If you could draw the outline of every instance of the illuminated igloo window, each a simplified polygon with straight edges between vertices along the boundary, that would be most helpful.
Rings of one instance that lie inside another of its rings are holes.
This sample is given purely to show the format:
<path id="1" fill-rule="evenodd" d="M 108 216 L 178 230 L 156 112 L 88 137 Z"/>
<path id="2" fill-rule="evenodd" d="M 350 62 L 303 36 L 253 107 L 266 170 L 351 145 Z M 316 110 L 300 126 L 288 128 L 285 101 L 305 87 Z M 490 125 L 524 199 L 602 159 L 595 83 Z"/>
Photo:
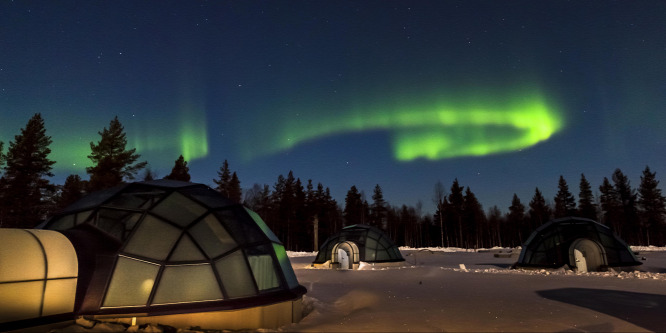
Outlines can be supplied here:
<path id="1" fill-rule="evenodd" d="M 80 309 L 82 313 L 143 312 L 149 313 L 170 312 L 179 309 L 190 311 L 204 307 L 223 309 L 273 303 L 281 298 L 300 297 L 305 289 L 299 285 L 282 244 L 257 214 L 229 200 L 205 185 L 166 180 L 159 180 L 126 185 L 87 196 L 47 222 L 43 228 L 59 230 L 69 237 L 78 249 L 93 248 L 96 258 L 84 258 L 84 262 L 96 264 L 83 268 L 81 281 L 91 286 L 79 288 Z"/>

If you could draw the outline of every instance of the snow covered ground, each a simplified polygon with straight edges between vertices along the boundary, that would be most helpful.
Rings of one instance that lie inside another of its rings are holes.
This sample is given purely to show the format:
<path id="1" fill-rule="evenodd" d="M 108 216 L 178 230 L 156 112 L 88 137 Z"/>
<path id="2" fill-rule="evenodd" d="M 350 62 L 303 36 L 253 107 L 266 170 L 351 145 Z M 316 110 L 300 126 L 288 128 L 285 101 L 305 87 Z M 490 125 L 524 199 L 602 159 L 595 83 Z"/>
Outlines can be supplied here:
<path id="1" fill-rule="evenodd" d="M 438 332 L 445 331 L 553 331 L 557 332 L 620 331 L 666 331 L 666 254 L 663 250 L 634 248 L 645 261 L 633 272 L 611 272 L 578 274 L 567 270 L 510 270 L 509 266 L 516 261 L 516 257 L 496 258 L 493 254 L 507 250 L 487 249 L 476 252 L 459 249 L 415 249 L 401 248 L 406 263 L 401 267 L 379 269 L 368 266 L 356 271 L 336 271 L 309 268 L 316 253 L 288 253 L 300 283 L 309 290 L 305 298 L 308 314 L 300 323 L 282 327 L 280 331 L 310 332 L 315 331 L 343 332 L 360 331 Z"/>
<path id="2" fill-rule="evenodd" d="M 519 249 L 492 249 L 471 250 L 452 248 L 400 249 L 406 260 L 402 266 L 382 268 L 365 265 L 359 270 L 345 270 L 311 269 L 316 252 L 288 252 L 293 267 L 301 285 L 309 289 L 304 298 L 305 316 L 301 322 L 276 329 L 261 329 L 262 332 L 494 332 L 502 331 L 521 332 L 621 332 L 666 331 L 666 248 L 646 247 L 632 247 L 644 264 L 629 272 L 607 272 L 578 274 L 563 268 L 556 270 L 512 270 L 508 268 L 517 260 Z M 98 323 L 90 330 L 80 326 L 72 326 L 55 332 L 110 332 L 122 330 L 122 326 L 112 324 Z M 155 326 L 140 328 L 134 326 L 129 331 L 161 332 L 162 328 Z M 178 332 L 202 332 L 180 328 Z"/>

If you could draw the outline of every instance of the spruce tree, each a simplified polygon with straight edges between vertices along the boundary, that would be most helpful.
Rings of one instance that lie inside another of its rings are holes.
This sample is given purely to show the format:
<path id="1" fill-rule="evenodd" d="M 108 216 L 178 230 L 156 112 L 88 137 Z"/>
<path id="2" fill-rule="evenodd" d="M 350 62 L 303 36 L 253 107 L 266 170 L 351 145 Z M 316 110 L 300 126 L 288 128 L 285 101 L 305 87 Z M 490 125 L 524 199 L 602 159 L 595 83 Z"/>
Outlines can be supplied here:
<path id="1" fill-rule="evenodd" d="M 485 215 L 482 206 L 468 185 L 465 190 L 463 216 L 467 237 L 465 247 L 468 248 L 478 248 L 483 246 L 483 242 L 482 235 L 486 220 L 485 219 Z"/>
<path id="2" fill-rule="evenodd" d="M 383 197 L 382 189 L 379 184 L 376 184 L 372 196 L 373 202 L 371 206 L 371 213 L 370 224 L 382 229 L 386 228 L 385 227 L 387 209 L 387 205 Z"/>
<path id="3" fill-rule="evenodd" d="M 646 166 L 641 177 L 641 182 L 639 186 L 637 203 L 641 211 L 641 228 L 644 234 L 645 234 L 644 245 L 650 245 L 650 234 L 654 227 L 662 227 L 664 223 L 664 216 L 666 213 L 666 198 L 662 195 L 662 191 L 658 188 L 659 182 L 656 178 L 656 172 L 651 172 L 650 168 Z"/>
<path id="4" fill-rule="evenodd" d="M 510 235 L 517 235 L 517 239 L 516 237 L 507 236 L 505 244 L 510 244 L 513 246 L 520 244 L 522 244 L 524 238 L 528 237 L 527 236 L 526 232 L 531 232 L 528 230 L 524 230 L 524 223 L 526 218 L 525 211 L 525 207 L 520 200 L 518 196 L 514 193 L 511 203 L 509 207 L 509 211 L 507 215 L 508 233 Z"/>
<path id="5" fill-rule="evenodd" d="M 620 169 L 616 169 L 612 177 L 614 184 L 615 192 L 617 193 L 620 203 L 619 211 L 620 225 L 622 232 L 622 238 L 629 243 L 633 243 L 638 242 L 638 236 L 636 232 L 639 226 L 638 223 L 638 214 L 636 204 L 637 195 L 634 189 L 632 189 L 628 178 Z"/>
<path id="6" fill-rule="evenodd" d="M 597 220 L 597 206 L 594 200 L 592 192 L 590 183 L 586 179 L 584 174 L 581 174 L 581 177 L 579 185 L 578 216 L 585 218 L 588 218 L 593 220 Z"/>
<path id="7" fill-rule="evenodd" d="M 576 210 L 576 206 L 575 199 L 569 191 L 568 186 L 565 180 L 561 174 L 558 183 L 558 191 L 554 199 L 555 203 L 554 217 L 556 218 L 575 215 Z"/>
<path id="8" fill-rule="evenodd" d="M 544 198 L 541 192 L 538 188 L 535 189 L 535 193 L 529 204 L 530 209 L 529 212 L 531 224 L 530 225 L 530 229 L 537 227 L 549 221 L 551 214 L 551 210 L 546 203 Z"/>
<path id="9" fill-rule="evenodd" d="M 56 161 L 49 160 L 48 155 L 52 152 L 49 147 L 52 142 L 51 137 L 46 135 L 45 123 L 40 113 L 36 113 L 27 123 L 25 128 L 21 129 L 20 134 L 15 136 L 14 140 L 10 142 L 5 159 L 4 173 L 0 181 L 0 226 L 5 227 L 31 228 L 38 224 L 48 213 L 52 203 L 46 202 L 43 194 L 54 192 L 54 186 L 44 177 L 53 177 L 51 170 Z"/>
<path id="10" fill-rule="evenodd" d="M 457 230 L 457 236 L 456 244 L 459 248 L 463 246 L 463 227 L 462 220 L 463 222 L 464 200 L 464 194 L 463 196 L 464 187 L 460 187 L 457 177 L 452 184 L 448 198 L 448 207 L 453 221 L 456 221 L 457 225 L 455 227 Z M 456 231 L 452 233 L 456 236 Z"/>
<path id="11" fill-rule="evenodd" d="M 83 181 L 79 175 L 69 175 L 66 179 L 64 184 L 62 188 L 62 191 L 58 200 L 58 208 L 64 208 L 75 202 L 84 196 L 85 194 L 87 183 Z"/>
<path id="12" fill-rule="evenodd" d="M 94 165 L 86 168 L 86 172 L 90 175 L 89 190 L 93 191 L 112 187 L 120 184 L 126 180 L 133 180 L 137 172 L 146 167 L 147 163 L 146 161 L 135 163 L 140 157 L 135 148 L 126 150 L 127 141 L 124 129 L 117 116 L 110 122 L 108 129 L 105 127 L 102 132 L 97 132 L 102 138 L 96 143 L 90 142 L 91 153 L 88 157 Z"/>
<path id="13" fill-rule="evenodd" d="M 4 144 L 1 140 L 0 143 L 0 169 L 2 169 L 5 163 L 5 156 L 3 152 L 3 146 Z M 2 174 L 1 172 L 0 175 Z"/>
<path id="14" fill-rule="evenodd" d="M 242 190 L 240 185 L 240 181 L 238 177 L 236 172 L 233 172 L 230 180 L 227 192 L 228 192 L 228 198 L 234 202 L 239 203 L 241 203 L 242 194 Z"/>
<path id="15" fill-rule="evenodd" d="M 604 177 L 602 184 L 599 188 L 600 192 L 600 201 L 603 219 L 603 223 L 613 229 L 614 232 L 621 236 L 620 222 L 620 209 L 621 203 L 618 195 L 607 177 Z"/>
<path id="16" fill-rule="evenodd" d="M 361 195 L 356 187 L 357 186 L 352 185 L 350 189 L 347 193 L 345 199 L 345 206 L 343 214 L 347 225 L 359 224 L 363 223 L 363 203 Z"/>
<path id="17" fill-rule="evenodd" d="M 175 161 L 175 165 L 172 169 L 170 174 L 164 177 L 164 179 L 176 180 L 188 182 L 190 181 L 191 177 L 189 173 L 189 168 L 187 165 L 187 161 L 185 161 L 183 155 L 180 155 L 178 159 Z"/>
<path id="18" fill-rule="evenodd" d="M 226 197 L 229 197 L 229 186 L 231 179 L 231 172 L 227 160 L 224 160 L 223 164 L 217 173 L 219 178 L 213 180 L 215 184 L 217 184 L 216 190 L 221 193 Z"/>

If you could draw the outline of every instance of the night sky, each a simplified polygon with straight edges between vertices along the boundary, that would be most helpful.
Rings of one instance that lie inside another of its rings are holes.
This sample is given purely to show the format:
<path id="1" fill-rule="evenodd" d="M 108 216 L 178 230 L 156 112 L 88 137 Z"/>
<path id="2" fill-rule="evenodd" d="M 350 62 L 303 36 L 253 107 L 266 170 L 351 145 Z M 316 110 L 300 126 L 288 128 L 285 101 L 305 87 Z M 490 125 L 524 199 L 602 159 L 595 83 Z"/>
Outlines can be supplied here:
<path id="1" fill-rule="evenodd" d="M 41 112 L 53 141 L 51 158 L 57 161 L 52 182 L 62 184 L 68 174 L 85 175 L 91 141 L 98 142 L 100 132 L 117 114 L 128 135 L 128 141 L 161 177 L 166 176 L 181 153 L 188 160 L 193 181 L 212 185 L 225 158 L 247 189 L 255 183 L 272 185 L 290 170 L 305 183 L 310 179 L 329 187 L 336 200 L 343 205 L 346 192 L 355 184 L 370 202 L 375 183 L 382 187 L 385 199 L 392 205 L 423 203 L 424 212 L 432 212 L 433 185 L 440 180 L 448 190 L 454 179 L 471 188 L 486 209 L 494 205 L 506 211 L 515 192 L 527 206 L 537 186 L 551 203 L 561 174 L 576 197 L 582 172 L 597 192 L 602 180 L 619 167 L 637 188 L 641 172 L 647 164 L 663 180 L 666 169 L 666 1 L 381 1 L 0 1 L 0 140 L 8 144 L 34 113 Z"/>

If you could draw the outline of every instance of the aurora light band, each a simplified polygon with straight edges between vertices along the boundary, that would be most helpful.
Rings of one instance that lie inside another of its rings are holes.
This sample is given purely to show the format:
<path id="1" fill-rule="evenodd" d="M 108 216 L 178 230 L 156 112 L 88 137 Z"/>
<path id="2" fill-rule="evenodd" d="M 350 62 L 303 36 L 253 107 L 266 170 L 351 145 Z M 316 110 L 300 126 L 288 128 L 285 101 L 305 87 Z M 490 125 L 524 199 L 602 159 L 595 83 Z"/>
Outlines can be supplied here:
<path id="1" fill-rule="evenodd" d="M 481 156 L 514 151 L 530 147 L 546 140 L 564 127 L 564 117 L 537 92 L 513 98 L 502 98 L 494 101 L 490 98 L 479 98 L 469 102 L 440 102 L 433 105 L 420 107 L 404 106 L 377 108 L 371 108 L 379 111 L 358 111 L 327 116 L 318 115 L 317 120 L 302 117 L 286 118 L 281 132 L 268 150 L 274 152 L 290 149 L 300 144 L 321 138 L 346 133 L 383 130 L 392 132 L 394 158 L 399 161 L 410 161 L 420 159 L 434 160 L 470 156 Z"/>

